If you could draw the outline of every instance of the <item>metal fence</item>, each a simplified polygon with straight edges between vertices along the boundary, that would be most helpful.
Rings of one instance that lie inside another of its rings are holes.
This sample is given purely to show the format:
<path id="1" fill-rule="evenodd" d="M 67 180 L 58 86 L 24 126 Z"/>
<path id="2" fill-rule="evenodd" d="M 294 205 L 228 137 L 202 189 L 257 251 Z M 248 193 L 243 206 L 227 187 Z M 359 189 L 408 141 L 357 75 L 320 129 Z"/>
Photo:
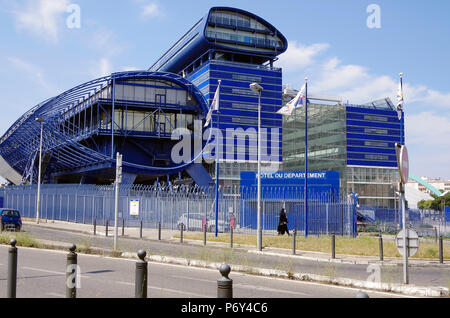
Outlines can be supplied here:
<path id="1" fill-rule="evenodd" d="M 120 185 L 118 217 L 120 221 L 124 220 L 126 227 L 139 227 L 141 222 L 145 228 L 157 228 L 160 222 L 163 229 L 179 229 L 180 224 L 184 224 L 188 231 L 201 231 L 206 222 L 208 231 L 213 232 L 215 228 L 216 217 L 215 212 L 215 196 L 212 188 L 206 189 L 195 187 L 162 188 L 134 185 Z M 41 195 L 40 218 L 90 224 L 95 220 L 97 225 L 105 225 L 107 220 L 111 223 L 114 219 L 114 186 L 73 185 L 41 185 Z M 308 233 L 312 235 L 322 235 L 331 234 L 352 236 L 356 235 L 355 203 L 351 197 L 338 198 L 325 196 L 312 196 L 308 201 Z M 235 233 L 256 234 L 257 206 L 256 196 L 254 192 L 236 188 L 232 191 L 221 191 L 218 207 L 218 232 L 228 232 L 232 225 Z M 265 196 L 262 200 L 262 227 L 264 235 L 277 235 L 280 209 L 284 207 L 287 212 L 289 230 L 296 229 L 299 233 L 304 231 L 304 199 L 302 193 L 293 192 L 289 196 L 280 194 L 281 189 L 274 189 L 273 196 Z M 0 191 L 0 195 L 4 201 L 3 206 L 19 210 L 24 217 L 36 218 L 37 190 L 36 185 L 6 187 Z"/>
<path id="2" fill-rule="evenodd" d="M 450 215 L 448 215 L 443 211 L 411 209 L 407 209 L 406 212 L 407 226 L 417 231 L 419 236 L 423 237 L 450 236 Z M 357 210 L 372 220 L 364 225 L 366 231 L 385 232 L 395 234 L 401 229 L 401 211 L 398 209 L 392 209 L 368 207 L 358 207 Z"/>

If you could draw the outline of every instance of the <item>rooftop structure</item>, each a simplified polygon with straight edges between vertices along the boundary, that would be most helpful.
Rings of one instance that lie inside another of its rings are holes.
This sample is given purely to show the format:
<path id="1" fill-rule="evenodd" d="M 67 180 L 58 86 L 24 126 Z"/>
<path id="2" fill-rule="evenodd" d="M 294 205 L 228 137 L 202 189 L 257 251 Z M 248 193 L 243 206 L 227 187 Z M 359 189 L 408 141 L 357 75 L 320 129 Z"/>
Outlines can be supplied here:
<path id="1" fill-rule="evenodd" d="M 263 165 L 270 161 L 281 163 L 281 140 L 282 116 L 275 113 L 282 107 L 282 70 L 272 66 L 278 55 L 287 50 L 287 40 L 272 24 L 252 13 L 237 8 L 221 7 L 213 7 L 164 54 L 150 67 L 150 71 L 166 71 L 176 73 L 192 81 L 201 91 L 210 104 L 221 80 L 220 101 L 220 120 L 216 113 L 212 118 L 212 128 L 219 127 L 224 138 L 219 147 L 220 177 L 220 184 L 224 186 L 239 186 L 241 171 L 256 171 L 257 165 L 255 144 L 258 125 L 258 94 L 252 91 L 248 85 L 255 82 L 263 87 L 261 98 L 261 127 L 268 132 L 261 138 L 264 151 L 267 155 L 262 155 Z M 244 132 L 244 140 L 239 141 L 237 136 L 227 134 L 229 130 L 235 131 L 240 130 Z M 204 164 L 211 176 L 215 179 L 215 164 Z"/>
<path id="2" fill-rule="evenodd" d="M 201 170 L 194 168 L 194 161 L 176 165 L 172 160 L 170 155 L 173 144 L 177 141 L 170 140 L 173 130 L 180 127 L 192 130 L 193 119 L 203 119 L 208 111 L 208 107 L 202 94 L 193 84 L 178 75 L 161 72 L 135 71 L 117 73 L 87 82 L 43 102 L 31 109 L 17 120 L 0 140 L 0 154 L 10 174 L 5 173 L 4 177 L 13 179 L 10 175 L 16 175 L 12 183 L 18 183 L 17 175 L 21 176 L 20 183 L 37 183 L 41 121 L 43 126 L 43 139 L 42 176 L 45 183 L 111 183 L 115 176 L 115 155 L 117 151 L 123 154 L 124 183 L 152 183 L 159 176 L 168 176 L 186 171 L 200 183 L 208 184 L 209 180 Z"/>

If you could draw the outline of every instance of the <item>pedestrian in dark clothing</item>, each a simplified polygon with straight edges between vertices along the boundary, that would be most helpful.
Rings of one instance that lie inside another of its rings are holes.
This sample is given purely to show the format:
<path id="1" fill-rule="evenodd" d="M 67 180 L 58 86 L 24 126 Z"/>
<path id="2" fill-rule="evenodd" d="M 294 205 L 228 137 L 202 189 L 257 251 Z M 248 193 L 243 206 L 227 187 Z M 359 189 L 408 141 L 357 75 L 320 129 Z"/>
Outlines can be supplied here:
<path id="1" fill-rule="evenodd" d="M 289 222 L 286 215 L 286 210 L 283 208 L 280 213 L 279 219 L 278 232 L 279 235 L 284 235 L 285 231 L 290 237 L 290 235 L 287 224 L 289 223 Z"/>

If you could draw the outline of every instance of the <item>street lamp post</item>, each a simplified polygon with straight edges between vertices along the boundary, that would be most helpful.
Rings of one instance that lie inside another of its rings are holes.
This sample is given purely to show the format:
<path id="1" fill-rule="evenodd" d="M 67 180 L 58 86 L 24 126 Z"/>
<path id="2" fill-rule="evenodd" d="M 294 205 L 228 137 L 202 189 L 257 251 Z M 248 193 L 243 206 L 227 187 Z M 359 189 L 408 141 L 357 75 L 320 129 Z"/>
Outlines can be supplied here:
<path id="1" fill-rule="evenodd" d="M 44 119 L 38 117 L 34 119 L 40 123 L 41 128 L 40 135 L 40 141 L 39 160 L 38 179 L 38 187 L 37 200 L 36 219 L 36 223 L 39 224 L 40 201 L 40 195 L 41 175 L 42 155 L 43 130 L 43 127 Z"/>
<path id="2" fill-rule="evenodd" d="M 250 86 L 251 90 L 258 93 L 258 152 L 258 161 L 257 184 L 258 182 L 257 189 L 257 242 L 258 250 L 261 251 L 262 249 L 262 240 L 261 217 L 261 96 L 263 89 L 258 83 L 252 83 Z"/>

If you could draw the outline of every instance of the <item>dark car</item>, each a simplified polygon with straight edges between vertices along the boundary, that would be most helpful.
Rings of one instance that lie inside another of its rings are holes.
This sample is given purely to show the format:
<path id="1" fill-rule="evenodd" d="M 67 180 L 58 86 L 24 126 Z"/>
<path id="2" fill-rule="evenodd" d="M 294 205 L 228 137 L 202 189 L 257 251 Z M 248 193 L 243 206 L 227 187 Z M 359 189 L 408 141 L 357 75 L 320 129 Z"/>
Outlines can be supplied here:
<path id="1" fill-rule="evenodd" d="M 22 222 L 21 217 L 19 211 L 11 209 L 0 209 L 0 211 L 1 231 L 7 230 L 11 230 L 20 231 L 22 226 Z"/>

